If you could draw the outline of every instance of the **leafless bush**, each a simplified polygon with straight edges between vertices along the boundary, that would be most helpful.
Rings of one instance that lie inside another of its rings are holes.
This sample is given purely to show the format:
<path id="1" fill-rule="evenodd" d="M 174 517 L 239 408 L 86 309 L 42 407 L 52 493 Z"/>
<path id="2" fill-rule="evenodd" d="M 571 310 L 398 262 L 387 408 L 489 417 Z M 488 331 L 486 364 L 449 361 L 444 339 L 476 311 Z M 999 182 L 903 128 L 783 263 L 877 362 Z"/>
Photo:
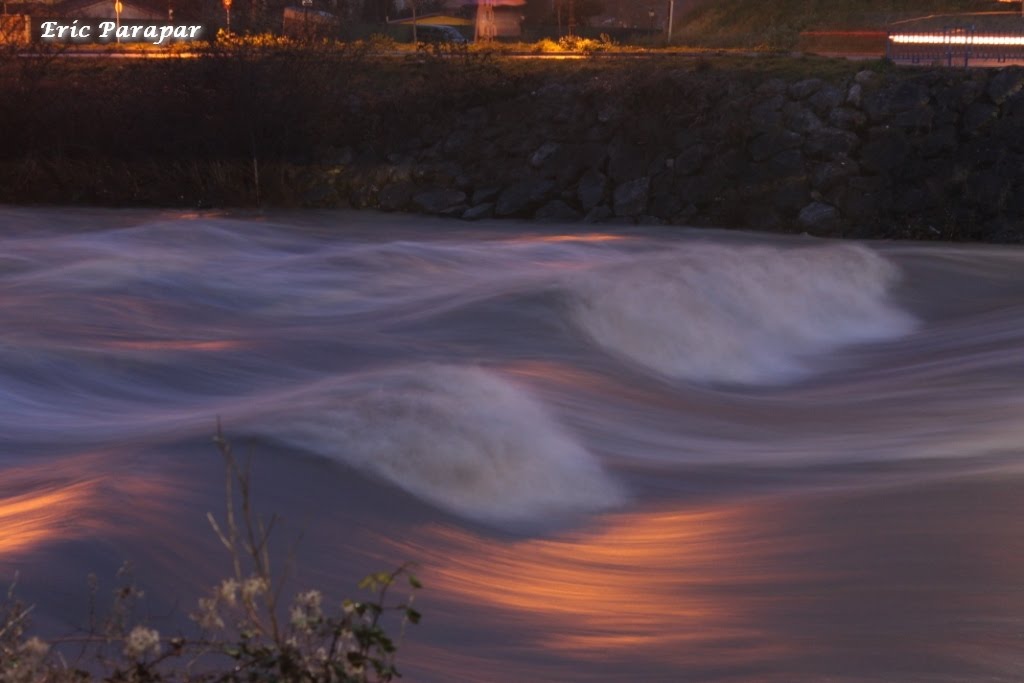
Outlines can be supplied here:
<path id="1" fill-rule="evenodd" d="M 231 446 L 218 428 L 214 441 L 225 462 L 225 512 L 221 519 L 208 512 L 210 524 L 231 560 L 231 573 L 201 598 L 190 617 L 196 628 L 194 635 L 166 637 L 147 624 L 134 621 L 132 605 L 142 596 L 125 568 L 120 574 L 112 608 L 102 620 L 93 611 L 84 634 L 48 642 L 29 634 L 31 608 L 17 600 L 13 584 L 0 606 L 0 683 L 73 682 L 150 683 L 168 681 L 204 683 L 236 683 L 260 681 L 319 683 L 375 683 L 389 681 L 399 674 L 394 663 L 398 643 L 385 631 L 385 617 L 397 617 L 400 636 L 408 623 L 418 623 L 421 615 L 412 607 L 414 591 L 422 586 L 406 564 L 393 571 L 372 574 L 359 584 L 373 597 L 361 601 L 345 600 L 331 609 L 319 590 L 300 591 L 285 605 L 282 601 L 284 578 L 271 571 L 270 537 L 275 520 L 263 521 L 253 510 L 250 471 L 238 463 Z M 390 596 L 400 588 L 400 578 L 408 590 L 399 601 Z M 99 583 L 90 577 L 93 599 Z M 70 664 L 65 653 L 78 651 Z"/>

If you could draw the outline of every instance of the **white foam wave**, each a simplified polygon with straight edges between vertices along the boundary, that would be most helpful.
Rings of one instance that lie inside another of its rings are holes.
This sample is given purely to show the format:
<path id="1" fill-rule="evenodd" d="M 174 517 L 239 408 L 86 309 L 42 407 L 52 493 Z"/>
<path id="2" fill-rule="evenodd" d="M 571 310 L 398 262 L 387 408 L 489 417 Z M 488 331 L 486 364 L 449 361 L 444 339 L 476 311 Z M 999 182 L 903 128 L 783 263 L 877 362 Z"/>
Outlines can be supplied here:
<path id="1" fill-rule="evenodd" d="M 698 244 L 657 256 L 640 258 L 586 272 L 569 280 L 574 321 L 599 345 L 659 373 L 674 378 L 697 381 L 772 384 L 798 379 L 808 373 L 807 358 L 851 344 L 892 339 L 911 332 L 916 321 L 892 303 L 887 293 L 900 276 L 897 266 L 862 246 L 836 245 L 794 249 L 760 246 L 733 246 Z"/>
<path id="2" fill-rule="evenodd" d="M 614 506 L 623 500 L 622 491 L 595 459 L 526 390 L 492 372 L 480 368 L 427 365 L 361 378 L 291 403 L 294 409 L 286 416 L 274 416 L 272 435 L 288 444 L 332 457 L 388 480 L 428 502 L 470 518 L 495 522 L 538 521 L 554 515 L 594 511 Z"/>

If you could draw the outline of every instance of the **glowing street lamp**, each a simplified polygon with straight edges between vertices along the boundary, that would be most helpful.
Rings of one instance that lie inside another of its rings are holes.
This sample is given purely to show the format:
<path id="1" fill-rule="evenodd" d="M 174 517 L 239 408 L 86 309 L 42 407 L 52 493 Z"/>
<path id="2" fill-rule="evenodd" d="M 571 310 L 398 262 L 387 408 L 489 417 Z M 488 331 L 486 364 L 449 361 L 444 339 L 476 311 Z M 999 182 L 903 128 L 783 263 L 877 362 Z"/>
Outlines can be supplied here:
<path id="1" fill-rule="evenodd" d="M 225 11 L 226 21 L 226 29 L 229 34 L 231 31 L 231 14 L 230 12 L 232 4 L 232 0 L 222 0 L 223 6 Z"/>
<path id="2" fill-rule="evenodd" d="M 120 44 L 120 16 L 123 9 L 123 5 L 121 0 L 115 0 L 114 5 L 115 13 L 116 29 L 116 42 Z"/>

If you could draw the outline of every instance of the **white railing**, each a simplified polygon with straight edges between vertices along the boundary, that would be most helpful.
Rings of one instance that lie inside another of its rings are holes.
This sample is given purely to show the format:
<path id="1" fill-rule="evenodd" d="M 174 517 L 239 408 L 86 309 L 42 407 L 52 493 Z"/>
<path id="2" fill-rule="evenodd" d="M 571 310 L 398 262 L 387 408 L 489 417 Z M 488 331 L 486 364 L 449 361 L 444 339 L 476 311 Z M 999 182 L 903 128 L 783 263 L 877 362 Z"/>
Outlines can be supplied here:
<path id="1" fill-rule="evenodd" d="M 931 64 L 940 63 L 949 66 L 970 66 L 972 62 L 989 62 L 1004 63 L 1014 61 L 1024 61 L 1024 33 L 976 31 L 973 26 L 960 27 L 949 27 L 939 31 L 905 31 L 888 33 L 886 45 L 886 56 L 893 61 Z"/>

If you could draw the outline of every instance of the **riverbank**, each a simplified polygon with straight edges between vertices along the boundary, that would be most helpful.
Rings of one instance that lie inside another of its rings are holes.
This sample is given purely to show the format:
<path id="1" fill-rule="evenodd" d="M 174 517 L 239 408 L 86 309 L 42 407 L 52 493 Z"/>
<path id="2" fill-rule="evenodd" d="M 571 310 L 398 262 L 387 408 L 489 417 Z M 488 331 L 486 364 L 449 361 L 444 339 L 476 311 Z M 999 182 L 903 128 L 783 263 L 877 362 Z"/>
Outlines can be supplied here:
<path id="1" fill-rule="evenodd" d="M 304 51 L 216 55 L 197 59 L 123 64 L 24 60 L 2 65 L 0 117 L 15 132 L 0 151 L 0 202 L 207 207 L 348 207 L 425 213 L 469 220 L 494 217 L 564 222 L 668 224 L 799 232 L 827 236 L 1024 242 L 1024 182 L 1017 171 L 1024 163 L 1024 70 L 897 69 L 888 65 L 807 58 L 669 57 L 635 61 L 514 62 L 478 54 L 430 56 L 401 61 L 379 59 L 365 51 Z"/>

